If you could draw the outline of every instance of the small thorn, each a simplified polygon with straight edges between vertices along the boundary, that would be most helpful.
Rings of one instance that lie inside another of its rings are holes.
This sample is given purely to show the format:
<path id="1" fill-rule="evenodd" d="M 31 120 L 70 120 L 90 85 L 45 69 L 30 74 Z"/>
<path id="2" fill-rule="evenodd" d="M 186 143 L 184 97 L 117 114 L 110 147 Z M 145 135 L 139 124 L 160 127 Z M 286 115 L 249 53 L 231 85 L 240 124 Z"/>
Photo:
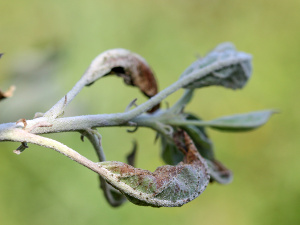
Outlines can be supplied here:
<path id="1" fill-rule="evenodd" d="M 158 141 L 159 137 L 160 136 L 158 132 L 157 132 L 155 136 L 154 143 L 155 145 L 157 141 Z"/>
<path id="2" fill-rule="evenodd" d="M 125 110 L 125 112 L 128 112 L 132 106 L 137 106 L 136 102 L 137 100 L 137 98 L 136 98 L 132 100 L 128 105 Z"/>
<path id="3" fill-rule="evenodd" d="M 84 142 L 84 137 L 85 137 L 82 133 L 80 136 L 81 141 Z"/>
<path id="4" fill-rule="evenodd" d="M 26 148 L 24 149 L 28 148 L 27 142 L 22 142 L 21 144 L 23 148 Z"/>
<path id="5" fill-rule="evenodd" d="M 138 126 L 137 123 L 136 123 L 129 121 L 128 124 L 131 125 L 135 126 L 135 128 L 131 130 L 127 129 L 127 132 L 132 133 L 136 132 L 138 130 Z"/>

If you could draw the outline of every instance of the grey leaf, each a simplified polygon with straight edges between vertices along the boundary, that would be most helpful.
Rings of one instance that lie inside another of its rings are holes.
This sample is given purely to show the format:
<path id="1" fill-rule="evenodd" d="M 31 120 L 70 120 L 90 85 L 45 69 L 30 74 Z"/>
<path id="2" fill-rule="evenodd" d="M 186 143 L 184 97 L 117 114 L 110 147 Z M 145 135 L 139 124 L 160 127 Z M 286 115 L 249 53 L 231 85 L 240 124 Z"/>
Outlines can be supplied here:
<path id="1" fill-rule="evenodd" d="M 196 61 L 184 71 L 180 78 L 189 75 L 193 73 L 197 73 L 207 68 L 207 72 L 206 74 L 183 87 L 186 88 L 199 88 L 214 85 L 223 86 L 227 88 L 235 89 L 242 88 L 246 83 L 250 77 L 252 72 L 252 68 L 251 61 L 252 57 L 248 54 L 243 52 L 237 52 L 233 44 L 229 43 L 223 43 L 218 46 L 204 57 Z"/>
<path id="2" fill-rule="evenodd" d="M 220 118 L 209 121 L 202 122 L 204 126 L 209 126 L 216 129 L 227 131 L 246 131 L 254 129 L 259 127 L 263 125 L 269 120 L 270 116 L 277 112 L 273 110 L 263 110 L 265 111 L 260 111 L 252 112 L 244 114 L 238 114 L 229 116 L 225 116 Z"/>

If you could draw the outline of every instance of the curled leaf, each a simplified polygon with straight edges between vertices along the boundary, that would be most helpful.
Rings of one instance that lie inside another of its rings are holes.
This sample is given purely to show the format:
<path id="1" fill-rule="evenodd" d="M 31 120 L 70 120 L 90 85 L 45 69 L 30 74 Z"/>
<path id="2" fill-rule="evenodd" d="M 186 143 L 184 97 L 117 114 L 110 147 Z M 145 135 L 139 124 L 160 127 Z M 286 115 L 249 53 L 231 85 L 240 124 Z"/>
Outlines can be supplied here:
<path id="1" fill-rule="evenodd" d="M 124 194 L 132 203 L 139 205 L 157 207 L 173 207 L 180 206 L 198 197 L 205 189 L 209 181 L 209 177 L 205 160 L 201 157 L 189 136 L 184 132 L 180 132 L 180 137 L 176 137 L 176 139 L 183 139 L 182 145 L 178 143 L 178 148 L 182 150 L 184 154 L 184 160 L 175 166 L 166 165 L 166 166 L 159 167 L 153 172 L 136 168 L 124 163 L 115 161 L 98 163 L 99 166 L 105 168 L 107 171 L 107 176 L 105 179 L 113 186 Z"/>
<path id="2" fill-rule="evenodd" d="M 14 87 L 16 86 L 10 86 L 10 87 L 6 92 L 2 92 L 0 89 L 0 101 L 6 98 L 12 97 L 13 94 L 16 88 Z"/>
<path id="3" fill-rule="evenodd" d="M 127 200 L 125 196 L 118 190 L 113 187 L 108 183 L 104 179 L 103 177 L 99 175 L 100 181 L 100 186 L 103 191 L 104 191 L 104 195 L 109 204 L 113 207 L 118 207 L 120 206 Z M 134 166 L 137 149 L 137 144 L 135 140 L 133 143 L 133 148 L 131 152 L 131 153 L 128 154 L 126 158 L 129 165 Z"/>
<path id="4" fill-rule="evenodd" d="M 209 70 L 206 74 L 183 87 L 186 88 L 199 88 L 207 86 L 215 85 L 222 86 L 233 89 L 242 88 L 246 83 L 250 77 L 252 72 L 251 55 L 241 52 L 236 51 L 234 45 L 230 43 L 224 43 L 217 46 L 214 50 L 209 53 L 203 58 L 199 59 L 192 64 L 185 70 L 181 76 L 181 78 L 188 75 L 192 73 L 196 73 L 200 71 L 213 65 L 215 66 L 213 71 Z"/>
<path id="5" fill-rule="evenodd" d="M 150 98 L 158 93 L 158 89 L 156 80 L 152 71 L 150 67 L 143 57 L 137 54 L 131 52 L 125 49 L 113 49 L 104 52 L 95 58 L 86 72 L 83 76 L 86 81 L 86 85 L 88 86 L 92 84 L 97 80 L 102 77 L 110 74 L 114 74 L 118 76 L 123 78 L 124 82 L 128 85 L 135 86 L 139 88 L 144 95 Z M 152 109 L 154 111 L 159 108 L 159 104 Z"/>
<path id="6" fill-rule="evenodd" d="M 222 184 L 226 184 L 231 182 L 233 178 L 232 172 L 228 169 L 220 162 L 216 160 L 214 152 L 213 144 L 206 133 L 205 128 L 201 126 L 193 125 L 185 125 L 180 127 L 182 129 L 188 134 L 193 141 L 197 149 L 200 154 L 204 158 L 208 165 L 210 177 L 210 182 L 215 181 Z M 162 136 L 161 137 L 161 143 L 162 157 L 165 162 L 169 164 L 174 165 L 183 160 L 183 154 L 177 150 L 177 148 L 175 144 Z M 199 118 L 191 114 L 186 114 L 186 120 L 201 121 Z"/>
<path id="7" fill-rule="evenodd" d="M 192 139 L 194 142 L 199 152 L 205 159 L 208 165 L 210 177 L 210 182 L 216 181 L 217 182 L 223 184 L 227 184 L 231 182 L 233 178 L 233 176 L 232 172 L 228 169 L 220 162 L 215 159 L 215 156 L 212 142 L 209 138 L 205 131 L 204 127 L 193 125 L 185 125 L 187 126 L 182 126 L 182 129 L 184 129 Z M 195 120 L 202 121 L 199 118 L 191 114 L 187 114 L 186 120 Z"/>

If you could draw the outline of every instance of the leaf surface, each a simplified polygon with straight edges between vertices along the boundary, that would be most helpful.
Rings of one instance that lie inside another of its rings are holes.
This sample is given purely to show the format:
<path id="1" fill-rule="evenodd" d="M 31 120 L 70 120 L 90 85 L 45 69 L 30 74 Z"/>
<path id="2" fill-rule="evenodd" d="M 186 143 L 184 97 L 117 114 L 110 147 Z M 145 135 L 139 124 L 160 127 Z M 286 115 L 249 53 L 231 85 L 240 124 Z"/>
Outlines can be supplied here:
<path id="1" fill-rule="evenodd" d="M 199 196 L 205 189 L 209 181 L 208 167 L 204 159 L 201 157 L 189 136 L 183 131 L 180 139 L 184 138 L 183 145 L 178 147 L 185 153 L 184 160 L 175 166 L 166 165 L 166 166 L 159 167 L 153 172 L 146 170 L 136 168 L 124 163 L 115 161 L 98 163 L 98 165 L 108 170 L 108 175 L 105 179 L 113 186 L 124 194 L 132 203 L 139 205 L 157 207 L 172 207 L 181 206 L 189 202 Z"/>
<path id="2" fill-rule="evenodd" d="M 272 110 L 266 110 L 262 111 L 259 111 L 242 114 L 238 114 L 229 116 L 225 116 L 220 118 L 209 121 L 205 121 L 202 125 L 209 126 L 212 128 L 227 131 L 245 131 L 252 130 L 261 126 L 265 124 L 269 119 L 276 111 Z"/>

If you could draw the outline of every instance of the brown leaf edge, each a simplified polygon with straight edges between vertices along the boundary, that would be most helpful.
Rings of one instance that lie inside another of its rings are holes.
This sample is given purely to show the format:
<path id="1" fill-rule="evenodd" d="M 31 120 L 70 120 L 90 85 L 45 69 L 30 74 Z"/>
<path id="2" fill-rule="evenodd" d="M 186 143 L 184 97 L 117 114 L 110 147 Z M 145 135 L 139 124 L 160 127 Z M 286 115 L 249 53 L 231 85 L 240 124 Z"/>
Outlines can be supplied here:
<path id="1" fill-rule="evenodd" d="M 15 86 L 10 86 L 10 87 L 7 91 L 3 92 L 0 90 L 0 101 L 13 96 L 13 94 L 16 88 Z"/>
<path id="2" fill-rule="evenodd" d="M 158 93 L 158 86 L 154 74 L 152 70 L 144 58 L 137 54 L 125 49 L 112 49 L 103 53 L 97 57 L 91 65 L 94 66 L 99 65 L 97 59 L 98 57 L 101 64 L 99 72 L 96 72 L 95 78 L 98 79 L 104 76 L 113 74 L 123 78 L 125 84 L 138 87 L 140 90 L 146 97 L 150 98 Z M 151 113 L 155 112 L 160 107 L 159 103 L 147 112 Z M 93 77 L 91 80 L 92 82 L 87 84 L 87 86 L 91 85 L 95 80 Z"/>
<path id="3" fill-rule="evenodd" d="M 205 190 L 210 178 L 207 165 L 204 159 L 200 155 L 191 139 L 186 132 L 180 131 L 174 137 L 177 146 L 185 155 L 184 160 L 175 166 L 168 165 L 159 167 L 153 172 L 146 170 L 136 168 L 124 163 L 115 161 L 99 163 L 98 165 L 104 167 L 112 173 L 110 179 L 106 179 L 110 184 L 122 192 L 132 203 L 143 206 L 162 207 L 177 207 L 187 203 L 196 198 Z"/>

